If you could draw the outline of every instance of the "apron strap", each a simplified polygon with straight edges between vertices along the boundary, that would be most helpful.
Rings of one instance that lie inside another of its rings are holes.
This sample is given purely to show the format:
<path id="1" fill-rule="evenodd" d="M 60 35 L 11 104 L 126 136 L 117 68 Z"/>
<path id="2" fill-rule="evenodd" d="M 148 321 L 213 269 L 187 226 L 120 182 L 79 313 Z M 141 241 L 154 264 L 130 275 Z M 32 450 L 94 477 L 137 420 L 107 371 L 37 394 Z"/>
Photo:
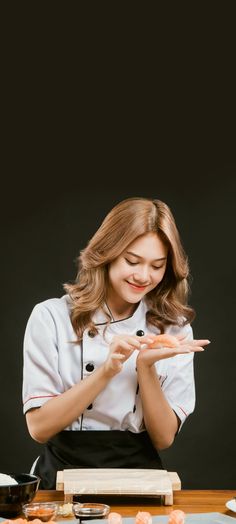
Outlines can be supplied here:
<path id="1" fill-rule="evenodd" d="M 163 469 L 161 460 L 157 452 L 152 443 L 147 431 L 139 433 L 133 433 L 129 431 L 110 430 L 108 431 L 65 431 L 61 432 L 47 442 L 42 453 L 37 461 L 34 472 L 41 478 L 40 489 L 56 489 L 56 479 L 57 471 L 66 469 L 87 468 L 126 468 L 149 469 Z"/>

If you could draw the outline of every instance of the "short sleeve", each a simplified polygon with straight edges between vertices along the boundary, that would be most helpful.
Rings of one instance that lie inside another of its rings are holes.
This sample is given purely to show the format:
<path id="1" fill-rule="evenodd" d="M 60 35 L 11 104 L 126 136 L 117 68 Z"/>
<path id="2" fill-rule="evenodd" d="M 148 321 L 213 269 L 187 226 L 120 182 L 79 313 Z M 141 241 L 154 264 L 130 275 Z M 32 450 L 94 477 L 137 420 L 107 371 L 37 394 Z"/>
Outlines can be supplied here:
<path id="1" fill-rule="evenodd" d="M 167 367 L 162 369 L 162 389 L 164 394 L 170 405 L 181 421 L 179 431 L 187 417 L 194 411 L 196 398 L 195 393 L 194 364 L 194 353 L 193 353 L 182 354 L 166 359 L 166 361 L 163 365 Z M 185 335 L 187 340 L 193 340 L 193 333 L 190 324 L 188 324 L 181 328 L 177 327 L 173 327 L 167 331 L 173 335 L 181 334 Z M 160 368 L 158 368 L 158 373 L 160 373 Z"/>
<path id="2" fill-rule="evenodd" d="M 34 307 L 29 319 L 25 331 L 23 353 L 23 389 L 22 393 L 23 399 L 23 412 L 25 413 L 32 408 L 41 406 L 51 398 L 57 396 L 63 392 L 63 384 L 58 369 L 58 357 L 57 336 L 56 328 L 52 314 L 45 305 L 39 304 Z"/>

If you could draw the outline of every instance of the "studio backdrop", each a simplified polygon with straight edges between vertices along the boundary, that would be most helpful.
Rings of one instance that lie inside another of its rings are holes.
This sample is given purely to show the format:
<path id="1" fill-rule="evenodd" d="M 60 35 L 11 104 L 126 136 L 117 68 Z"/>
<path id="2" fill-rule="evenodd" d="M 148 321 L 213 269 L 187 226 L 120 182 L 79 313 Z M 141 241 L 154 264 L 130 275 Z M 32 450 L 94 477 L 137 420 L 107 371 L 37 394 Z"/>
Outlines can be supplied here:
<path id="1" fill-rule="evenodd" d="M 192 325 L 195 338 L 209 338 L 211 343 L 204 352 L 195 355 L 196 404 L 195 412 L 189 416 L 171 448 L 161 452 L 165 468 L 170 471 L 178 471 L 183 488 L 201 488 L 232 489 L 236 487 L 235 416 L 235 381 L 236 357 L 234 328 L 235 324 L 235 170 L 227 165 L 217 172 L 204 167 L 198 171 L 189 170 L 165 171 L 156 174 L 156 183 L 150 183 L 145 175 L 141 182 L 117 173 L 109 183 L 91 184 L 89 177 L 57 184 L 45 180 L 42 186 L 27 188 L 31 195 L 26 197 L 24 185 L 19 185 L 1 221 L 2 266 L 1 277 L 1 421 L 0 444 L 0 472 L 29 472 L 34 460 L 41 451 L 41 445 L 33 441 L 28 432 L 22 409 L 22 393 L 23 337 L 28 318 L 35 304 L 44 300 L 64 294 L 63 283 L 74 280 L 76 273 L 76 258 L 94 233 L 109 210 L 122 199 L 134 196 L 157 198 L 165 201 L 173 211 L 185 250 L 188 254 L 191 273 L 191 288 L 190 303 L 196 311 L 196 317 Z"/>

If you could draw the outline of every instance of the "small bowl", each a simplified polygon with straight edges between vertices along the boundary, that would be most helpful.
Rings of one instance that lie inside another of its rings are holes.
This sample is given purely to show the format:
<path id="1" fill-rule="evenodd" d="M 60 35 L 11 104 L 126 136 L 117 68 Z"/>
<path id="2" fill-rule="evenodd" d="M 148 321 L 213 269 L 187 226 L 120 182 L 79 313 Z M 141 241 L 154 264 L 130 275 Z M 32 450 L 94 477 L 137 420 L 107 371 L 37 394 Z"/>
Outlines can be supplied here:
<path id="1" fill-rule="evenodd" d="M 35 503 L 24 504 L 22 509 L 24 514 L 28 521 L 29 520 L 39 519 L 43 522 L 47 522 L 53 520 L 54 520 L 57 515 L 58 511 L 58 503 L 40 502 L 39 503 L 35 502 Z"/>
<path id="2" fill-rule="evenodd" d="M 20 474 L 9 474 L 18 484 L 8 484 L 0 486 L 0 515 L 8 518 L 14 517 L 22 513 L 22 506 L 23 504 L 31 502 L 36 494 L 39 486 L 40 480 L 39 476 L 24 473 Z"/>
<path id="3" fill-rule="evenodd" d="M 74 504 L 73 505 L 73 511 L 76 518 L 84 520 L 105 518 L 108 514 L 110 511 L 110 506 L 104 504 L 94 503 L 76 503 Z"/>

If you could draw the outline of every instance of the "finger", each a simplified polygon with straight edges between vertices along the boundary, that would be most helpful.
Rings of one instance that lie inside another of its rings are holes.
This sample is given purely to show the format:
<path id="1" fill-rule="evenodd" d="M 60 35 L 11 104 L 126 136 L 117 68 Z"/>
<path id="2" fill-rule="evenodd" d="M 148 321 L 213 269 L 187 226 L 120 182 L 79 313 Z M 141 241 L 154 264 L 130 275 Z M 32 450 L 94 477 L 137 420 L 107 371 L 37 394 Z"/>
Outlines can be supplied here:
<path id="1" fill-rule="evenodd" d="M 207 345 L 211 343 L 211 341 L 207 339 L 201 339 L 203 340 L 199 339 L 201 340 L 194 340 L 195 343 L 196 341 L 198 346 L 203 346 Z"/>
<path id="2" fill-rule="evenodd" d="M 195 339 L 192 341 L 191 342 L 192 344 L 198 346 L 205 346 L 209 344 L 210 344 L 210 340 L 206 339 L 195 340 Z"/>
<path id="3" fill-rule="evenodd" d="M 204 348 L 200 346 L 186 345 L 181 345 L 178 352 L 179 354 L 184 353 L 189 353 L 193 352 L 204 351 Z"/>
<path id="4" fill-rule="evenodd" d="M 153 342 L 155 340 L 156 336 L 154 335 L 145 335 L 141 337 L 139 337 L 139 341 L 143 344 L 149 344 Z"/>
<path id="5" fill-rule="evenodd" d="M 119 345 L 117 347 L 117 351 L 121 351 L 119 350 L 126 351 L 133 351 L 135 349 L 139 349 L 139 347 L 135 348 L 130 342 L 124 340 L 120 340 L 122 341 L 119 341 Z"/>
<path id="6" fill-rule="evenodd" d="M 127 343 L 133 348 L 140 349 L 141 343 L 141 337 L 135 337 L 129 336 L 131 337 L 127 337 L 121 342 Z"/>
<path id="7" fill-rule="evenodd" d="M 120 353 L 115 353 L 111 354 L 111 359 L 114 360 L 123 360 L 125 359 L 125 355 Z"/>
<path id="8" fill-rule="evenodd" d="M 208 339 L 203 339 L 197 340 L 193 339 L 195 340 L 188 340 L 187 342 L 184 340 L 183 339 L 180 343 L 181 346 L 186 345 L 193 347 L 198 346 L 205 346 L 211 343 L 210 342 Z"/>

